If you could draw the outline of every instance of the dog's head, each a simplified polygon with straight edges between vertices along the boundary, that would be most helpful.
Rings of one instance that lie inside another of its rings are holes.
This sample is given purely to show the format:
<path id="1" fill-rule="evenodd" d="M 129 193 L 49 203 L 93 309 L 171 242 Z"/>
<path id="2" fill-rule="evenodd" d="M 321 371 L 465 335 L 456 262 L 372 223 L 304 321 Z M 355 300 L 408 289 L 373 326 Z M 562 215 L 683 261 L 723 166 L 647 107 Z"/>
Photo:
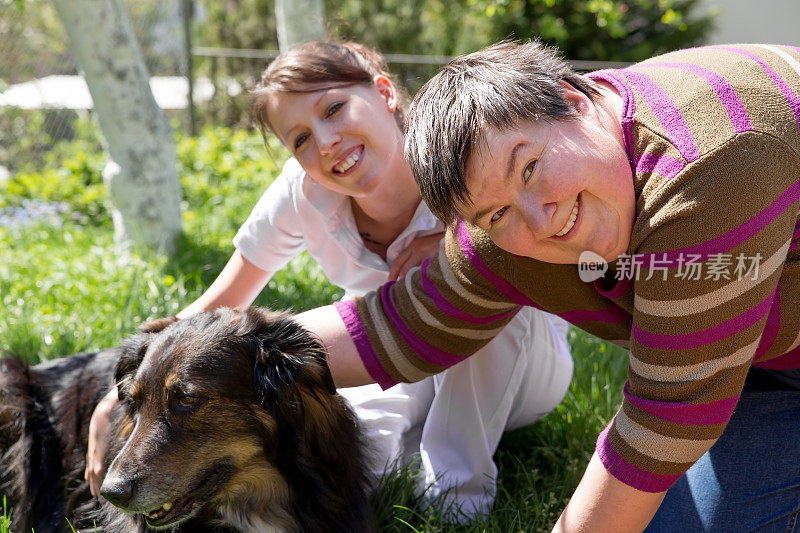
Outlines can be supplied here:
<path id="1" fill-rule="evenodd" d="M 278 522 L 288 521 L 297 499 L 309 496 L 301 493 L 329 480 L 308 462 L 343 461 L 331 456 L 331 441 L 343 438 L 358 447 L 353 415 L 336 393 L 321 344 L 287 315 L 250 307 L 244 311 L 225 309 L 203 313 L 176 322 L 151 325 L 124 344 L 116 375 L 120 399 L 126 411 L 117 427 L 119 443 L 124 443 L 109 468 L 101 492 L 110 501 L 130 514 L 141 515 L 151 528 L 170 528 L 194 516 L 246 516 L 245 507 L 259 508 Z M 342 469 L 360 468 L 358 461 Z"/>

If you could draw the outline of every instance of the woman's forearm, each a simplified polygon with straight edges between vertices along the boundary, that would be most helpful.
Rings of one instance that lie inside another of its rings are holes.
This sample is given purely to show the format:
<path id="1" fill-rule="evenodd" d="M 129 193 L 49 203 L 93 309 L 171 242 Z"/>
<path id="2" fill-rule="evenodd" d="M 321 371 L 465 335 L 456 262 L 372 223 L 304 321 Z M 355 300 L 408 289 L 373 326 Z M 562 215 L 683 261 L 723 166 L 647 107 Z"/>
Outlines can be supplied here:
<path id="1" fill-rule="evenodd" d="M 619 481 L 606 470 L 596 452 L 592 457 L 582 479 L 554 528 L 554 532 L 582 533 L 586 532 L 597 533 L 639 533 L 647 526 L 664 498 L 665 492 L 657 493 L 650 493 L 637 490 Z"/>

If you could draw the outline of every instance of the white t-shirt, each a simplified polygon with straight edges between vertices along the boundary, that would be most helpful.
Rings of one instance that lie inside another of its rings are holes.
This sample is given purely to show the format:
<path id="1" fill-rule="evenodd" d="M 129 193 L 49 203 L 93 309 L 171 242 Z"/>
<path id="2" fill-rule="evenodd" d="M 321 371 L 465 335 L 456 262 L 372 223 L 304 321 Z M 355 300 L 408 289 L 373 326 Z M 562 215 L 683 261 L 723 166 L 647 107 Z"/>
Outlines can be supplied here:
<path id="1" fill-rule="evenodd" d="M 234 237 L 233 243 L 243 256 L 260 269 L 271 272 L 279 271 L 293 258 L 305 250 L 316 260 L 329 280 L 346 291 L 345 299 L 363 295 L 387 282 L 392 261 L 415 239 L 444 231 L 444 225 L 430 211 L 425 203 L 421 201 L 409 225 L 388 247 L 386 261 L 366 248 L 357 229 L 348 197 L 325 188 L 310 179 L 297 161 L 291 157 L 285 164 L 281 173 L 262 195 L 250 215 Z"/>

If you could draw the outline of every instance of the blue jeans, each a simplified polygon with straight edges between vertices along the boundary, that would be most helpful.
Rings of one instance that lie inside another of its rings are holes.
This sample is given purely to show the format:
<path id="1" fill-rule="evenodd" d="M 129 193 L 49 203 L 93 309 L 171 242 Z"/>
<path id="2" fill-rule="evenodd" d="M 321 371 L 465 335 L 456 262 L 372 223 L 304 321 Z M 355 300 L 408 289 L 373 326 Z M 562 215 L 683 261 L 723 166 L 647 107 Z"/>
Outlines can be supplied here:
<path id="1" fill-rule="evenodd" d="M 740 399 L 730 421 L 721 437 L 707 453 L 671 487 L 646 532 L 787 532 L 800 531 L 800 388 L 800 374 L 797 370 L 779 371 L 751 368 Z"/>

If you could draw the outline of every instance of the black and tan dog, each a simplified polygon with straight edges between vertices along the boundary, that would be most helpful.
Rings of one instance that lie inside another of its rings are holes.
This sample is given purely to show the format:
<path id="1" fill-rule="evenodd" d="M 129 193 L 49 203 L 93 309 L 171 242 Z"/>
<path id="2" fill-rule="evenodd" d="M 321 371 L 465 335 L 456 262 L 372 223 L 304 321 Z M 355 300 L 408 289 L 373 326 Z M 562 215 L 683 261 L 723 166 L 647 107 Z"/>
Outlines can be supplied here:
<path id="1" fill-rule="evenodd" d="M 336 392 L 320 344 L 288 316 L 254 308 L 242 311 L 222 309 L 175 322 L 157 320 L 115 350 L 70 356 L 28 368 L 17 359 L 0 359 L 0 449 L 5 493 L 14 509 L 12 531 L 67 531 L 65 516 L 77 527 L 109 533 L 169 529 L 177 531 L 320 532 L 374 531 L 359 435 L 353 414 Z M 115 379 L 121 400 L 114 418 L 107 473 L 101 492 L 114 506 L 93 500 L 83 479 L 88 423 L 96 403 Z"/>

